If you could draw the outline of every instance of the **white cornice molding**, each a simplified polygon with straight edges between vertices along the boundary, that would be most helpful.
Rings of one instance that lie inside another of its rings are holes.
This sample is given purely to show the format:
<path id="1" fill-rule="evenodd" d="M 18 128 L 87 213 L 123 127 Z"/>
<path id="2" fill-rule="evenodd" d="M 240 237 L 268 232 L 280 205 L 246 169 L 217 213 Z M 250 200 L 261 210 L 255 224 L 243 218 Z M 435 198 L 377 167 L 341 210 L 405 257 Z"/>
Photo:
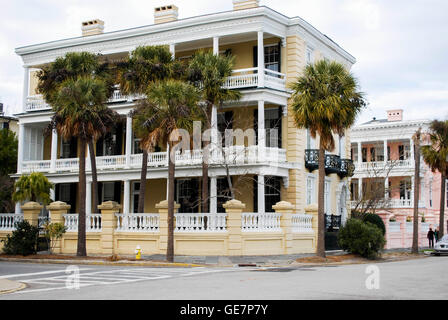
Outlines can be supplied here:
<path id="1" fill-rule="evenodd" d="M 297 17 L 289 18 L 267 7 L 261 7 L 244 10 L 230 11 L 188 18 L 170 22 L 105 33 L 87 37 L 78 37 L 17 48 L 15 52 L 22 57 L 25 65 L 35 65 L 49 62 L 69 51 L 87 51 L 101 53 L 106 53 L 130 51 L 138 45 L 151 44 L 167 44 L 175 41 L 180 42 L 191 41 L 216 36 L 228 35 L 262 30 L 284 38 L 289 33 L 295 33 L 302 29 L 302 37 L 313 38 L 350 62 L 354 63 L 356 59 L 304 20 Z"/>

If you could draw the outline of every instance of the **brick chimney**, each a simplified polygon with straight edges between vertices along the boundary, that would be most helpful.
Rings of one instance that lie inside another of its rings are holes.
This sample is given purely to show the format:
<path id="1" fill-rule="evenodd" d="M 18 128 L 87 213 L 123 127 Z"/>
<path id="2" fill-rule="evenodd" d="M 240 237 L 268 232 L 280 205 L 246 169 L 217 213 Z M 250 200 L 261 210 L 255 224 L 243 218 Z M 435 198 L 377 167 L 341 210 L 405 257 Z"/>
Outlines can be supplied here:
<path id="1" fill-rule="evenodd" d="M 82 28 L 81 26 L 82 32 L 82 36 L 88 36 L 102 34 L 104 31 L 104 21 L 98 19 L 82 22 Z"/>
<path id="2" fill-rule="evenodd" d="M 387 110 L 387 119 L 389 122 L 392 121 L 402 121 L 403 119 L 403 109 L 397 109 L 393 110 Z"/>
<path id="3" fill-rule="evenodd" d="M 167 6 L 156 7 L 154 10 L 154 23 L 157 24 L 175 21 L 178 19 L 178 9 L 179 8 L 174 5 L 165 5 Z"/>
<path id="4" fill-rule="evenodd" d="M 259 6 L 259 0 L 233 0 L 233 9 L 236 10 L 240 10 L 254 8 Z"/>

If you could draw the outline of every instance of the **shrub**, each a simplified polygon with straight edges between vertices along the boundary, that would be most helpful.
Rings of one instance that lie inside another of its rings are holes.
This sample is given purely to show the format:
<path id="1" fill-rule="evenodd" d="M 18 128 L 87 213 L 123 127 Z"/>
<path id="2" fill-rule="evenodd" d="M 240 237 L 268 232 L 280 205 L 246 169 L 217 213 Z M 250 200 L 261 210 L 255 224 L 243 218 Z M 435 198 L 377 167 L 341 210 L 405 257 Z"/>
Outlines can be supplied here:
<path id="1" fill-rule="evenodd" d="M 379 228 L 382 232 L 384 236 L 386 232 L 386 228 L 384 223 L 380 216 L 376 214 L 366 214 L 363 219 L 364 222 L 369 222 L 373 224 Z"/>
<path id="2" fill-rule="evenodd" d="M 45 240 L 46 238 L 48 250 L 52 253 L 54 248 L 55 248 L 56 242 L 58 240 L 60 240 L 67 229 L 64 225 L 63 223 L 46 223 L 43 228 L 44 232 Z"/>
<path id="3" fill-rule="evenodd" d="M 18 255 L 28 255 L 36 253 L 39 231 L 38 227 L 31 225 L 28 221 L 24 220 L 15 224 L 16 229 L 13 231 L 11 235 L 8 234 L 5 240 L 1 240 L 4 242 L 3 252 L 7 254 Z"/>
<path id="4" fill-rule="evenodd" d="M 385 240 L 381 230 L 375 225 L 369 222 L 365 222 L 359 219 L 352 218 L 347 221 L 345 226 L 341 227 L 338 237 L 338 242 L 342 250 L 357 254 L 369 259 L 373 259 L 377 258 L 385 243 Z"/>

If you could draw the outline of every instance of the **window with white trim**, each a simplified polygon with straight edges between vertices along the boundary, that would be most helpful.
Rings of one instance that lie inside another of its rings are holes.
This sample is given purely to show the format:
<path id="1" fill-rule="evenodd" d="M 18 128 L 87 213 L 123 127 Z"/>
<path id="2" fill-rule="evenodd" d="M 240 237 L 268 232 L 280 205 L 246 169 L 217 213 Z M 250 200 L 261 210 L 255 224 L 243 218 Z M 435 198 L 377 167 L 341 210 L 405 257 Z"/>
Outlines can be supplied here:
<path id="1" fill-rule="evenodd" d="M 314 51 L 311 47 L 307 47 L 306 50 L 306 62 L 307 64 L 311 64 L 314 63 Z"/>
<path id="2" fill-rule="evenodd" d="M 264 51 L 265 69 L 271 70 L 273 71 L 280 72 L 280 48 L 278 44 L 274 44 L 270 45 L 265 45 L 264 47 Z"/>
<path id="3" fill-rule="evenodd" d="M 330 209 L 330 181 L 326 180 L 324 186 L 324 202 L 325 214 L 331 214 Z"/>
<path id="4" fill-rule="evenodd" d="M 312 175 L 309 175 L 307 178 L 306 191 L 306 201 L 307 205 L 309 205 L 315 203 L 315 191 L 316 177 Z"/>

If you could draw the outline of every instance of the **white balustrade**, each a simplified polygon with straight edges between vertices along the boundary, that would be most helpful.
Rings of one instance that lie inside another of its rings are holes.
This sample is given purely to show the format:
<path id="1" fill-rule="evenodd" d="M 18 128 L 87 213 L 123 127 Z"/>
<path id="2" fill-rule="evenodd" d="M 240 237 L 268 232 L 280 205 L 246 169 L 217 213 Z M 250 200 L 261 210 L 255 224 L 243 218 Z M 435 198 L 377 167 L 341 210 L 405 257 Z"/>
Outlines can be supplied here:
<path id="1" fill-rule="evenodd" d="M 26 112 L 32 111 L 47 110 L 52 108 L 44 101 L 42 95 L 34 95 L 32 96 L 28 96 L 27 99 L 25 109 Z"/>
<path id="2" fill-rule="evenodd" d="M 265 213 L 242 213 L 242 231 L 251 232 L 264 232 L 281 231 L 280 222 L 281 214 L 273 212 L 267 212 Z"/>
<path id="3" fill-rule="evenodd" d="M 101 214 L 89 214 L 87 215 L 86 216 L 86 232 L 101 232 L 102 228 L 101 223 Z M 63 214 L 64 220 L 65 218 L 65 222 L 64 224 L 67 229 L 67 232 L 77 232 L 78 230 L 78 225 L 79 217 L 78 213 L 71 213 L 69 214 Z"/>
<path id="4" fill-rule="evenodd" d="M 79 168 L 79 159 L 77 158 L 68 158 L 66 159 L 57 159 L 56 162 L 56 170 L 59 171 L 77 171 Z"/>
<path id="5" fill-rule="evenodd" d="M 222 232 L 226 231 L 226 221 L 227 213 L 175 213 L 175 232 Z"/>
<path id="6" fill-rule="evenodd" d="M 306 214 L 292 214 L 291 218 L 292 222 L 292 232 L 295 233 L 302 233 L 313 232 L 312 225 L 312 215 Z"/>
<path id="7" fill-rule="evenodd" d="M 134 213 L 124 214 L 116 213 L 115 215 L 117 218 L 117 226 L 116 230 L 123 232 L 159 232 L 159 221 L 160 221 L 158 213 Z"/>
<path id="8" fill-rule="evenodd" d="M 15 229 L 15 223 L 23 220 L 23 215 L 21 214 L 7 213 L 0 213 L 0 230 L 3 231 L 11 231 Z"/>
<path id="9" fill-rule="evenodd" d="M 281 163 L 286 162 L 286 149 L 264 147 L 265 152 L 260 153 L 263 157 L 257 157 L 262 147 L 256 146 L 251 146 L 247 147 L 241 146 L 233 146 L 215 150 L 209 157 L 210 163 L 217 164 L 228 164 L 233 165 L 262 163 L 260 162 Z M 120 169 L 126 168 L 126 155 L 115 155 L 111 156 L 106 156 L 96 157 L 96 165 L 99 170 Z M 201 165 L 203 150 L 188 150 L 184 152 L 177 151 L 175 158 L 176 165 L 180 166 L 195 165 Z M 31 161 L 22 161 L 22 169 L 24 173 L 35 172 L 49 172 L 51 168 L 51 160 L 35 160 Z M 56 172 L 62 172 L 64 171 L 75 172 L 79 170 L 79 158 L 69 158 L 65 159 L 56 159 Z M 148 167 L 163 167 L 168 165 L 168 155 L 166 151 L 164 152 L 154 152 L 148 154 Z M 130 164 L 131 168 L 141 168 L 142 154 L 132 154 L 130 158 Z M 86 168 L 90 167 L 90 162 L 86 162 Z"/>
<path id="10" fill-rule="evenodd" d="M 115 169 L 124 168 L 126 165 L 126 156 L 124 155 L 118 155 L 114 156 L 106 156 L 96 157 L 96 165 L 98 169 Z"/>
<path id="11" fill-rule="evenodd" d="M 22 164 L 22 172 L 26 173 L 37 172 L 46 172 L 50 171 L 51 164 L 51 160 L 34 160 L 30 161 L 23 161 Z"/>

